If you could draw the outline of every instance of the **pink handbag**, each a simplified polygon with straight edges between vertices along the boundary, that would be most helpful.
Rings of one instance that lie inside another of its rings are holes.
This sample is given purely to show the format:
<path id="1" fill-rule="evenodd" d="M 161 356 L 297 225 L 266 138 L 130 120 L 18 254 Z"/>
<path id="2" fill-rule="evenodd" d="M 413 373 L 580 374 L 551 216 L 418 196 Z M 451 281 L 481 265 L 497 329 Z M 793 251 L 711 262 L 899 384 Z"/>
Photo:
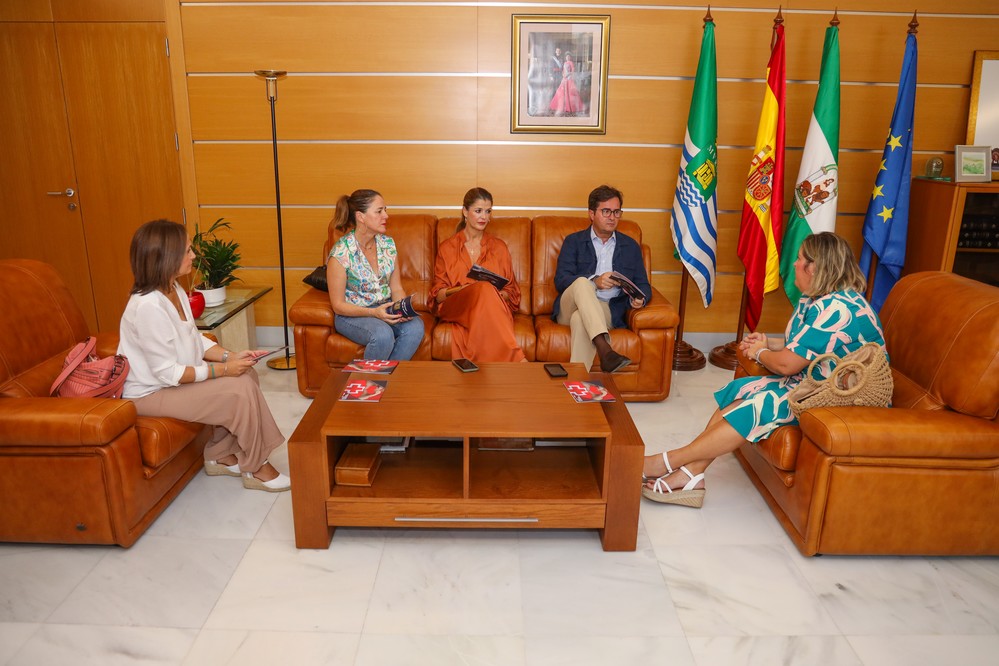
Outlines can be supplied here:
<path id="1" fill-rule="evenodd" d="M 62 371 L 53 384 L 49 395 L 63 397 L 81 397 L 120 398 L 129 368 L 128 359 L 120 354 L 101 359 L 93 353 L 96 346 L 96 337 L 90 336 L 86 341 L 78 343 L 67 355 Z"/>

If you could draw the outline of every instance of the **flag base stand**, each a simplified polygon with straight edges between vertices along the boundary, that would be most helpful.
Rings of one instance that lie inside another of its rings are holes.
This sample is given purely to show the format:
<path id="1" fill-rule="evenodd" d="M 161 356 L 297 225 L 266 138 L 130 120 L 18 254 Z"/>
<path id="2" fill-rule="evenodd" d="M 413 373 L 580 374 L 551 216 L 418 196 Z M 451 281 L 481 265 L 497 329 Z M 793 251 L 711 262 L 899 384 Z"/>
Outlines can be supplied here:
<path id="1" fill-rule="evenodd" d="M 734 370 L 738 367 L 737 352 L 738 341 L 733 341 L 716 347 L 712 349 L 709 355 L 709 360 L 711 364 L 724 369 Z"/>
<path id="2" fill-rule="evenodd" d="M 676 342 L 674 354 L 672 369 L 676 371 L 690 371 L 699 370 L 705 367 L 706 361 L 704 354 L 685 341 L 681 340 Z"/>

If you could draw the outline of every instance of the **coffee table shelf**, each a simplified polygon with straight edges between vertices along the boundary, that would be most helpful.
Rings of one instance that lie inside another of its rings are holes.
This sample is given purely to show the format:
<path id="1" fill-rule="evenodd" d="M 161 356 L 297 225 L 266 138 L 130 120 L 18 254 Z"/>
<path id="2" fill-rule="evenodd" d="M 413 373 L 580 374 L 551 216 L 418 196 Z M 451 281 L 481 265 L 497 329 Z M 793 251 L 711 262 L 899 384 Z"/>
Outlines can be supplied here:
<path id="1" fill-rule="evenodd" d="M 400 364 L 392 374 L 369 377 L 388 382 L 380 403 L 342 402 L 337 400 L 349 375 L 334 372 L 288 442 L 296 541 L 299 548 L 326 548 L 336 526 L 526 528 L 599 528 L 605 550 L 634 550 L 637 536 L 639 483 L 644 446 L 623 402 L 576 404 L 559 381 L 548 378 L 540 364 L 483 363 L 479 372 L 464 374 L 441 362 L 409 362 Z M 405 452 L 381 454 L 380 466 L 370 487 L 336 485 L 332 470 L 347 444 L 372 437 L 407 436 L 460 439 L 449 442 L 413 442 Z M 537 447 L 530 451 L 478 449 L 483 437 L 572 440 L 578 445 Z M 591 376 L 582 365 L 569 365 L 570 379 L 599 380 L 616 393 L 611 376 Z"/>

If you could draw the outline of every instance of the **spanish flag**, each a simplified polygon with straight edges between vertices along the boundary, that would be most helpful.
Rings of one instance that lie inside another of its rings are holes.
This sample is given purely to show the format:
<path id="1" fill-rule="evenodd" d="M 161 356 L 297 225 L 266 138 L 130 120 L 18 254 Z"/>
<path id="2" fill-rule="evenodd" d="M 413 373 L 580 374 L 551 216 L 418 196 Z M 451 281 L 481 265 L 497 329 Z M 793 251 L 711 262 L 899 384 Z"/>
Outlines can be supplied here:
<path id="1" fill-rule="evenodd" d="M 785 50 L 783 24 L 774 27 L 774 40 L 767 70 L 767 86 L 752 160 L 747 181 L 737 253 L 746 269 L 747 307 L 745 321 L 750 330 L 755 331 L 761 314 L 764 294 L 780 287 L 779 257 L 783 226 L 783 197 L 785 126 L 784 115 L 785 93 Z"/>

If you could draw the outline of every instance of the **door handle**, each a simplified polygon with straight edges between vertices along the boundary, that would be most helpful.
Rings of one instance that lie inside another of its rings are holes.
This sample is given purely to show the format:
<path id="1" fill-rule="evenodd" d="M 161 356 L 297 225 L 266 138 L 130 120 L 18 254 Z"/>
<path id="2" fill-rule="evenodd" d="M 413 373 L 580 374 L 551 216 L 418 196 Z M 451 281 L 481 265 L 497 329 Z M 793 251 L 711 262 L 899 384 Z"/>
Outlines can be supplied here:
<path id="1" fill-rule="evenodd" d="M 47 195 L 52 196 L 60 196 L 73 197 L 75 194 L 75 190 L 71 188 L 68 188 L 64 191 L 52 191 L 46 192 Z"/>

